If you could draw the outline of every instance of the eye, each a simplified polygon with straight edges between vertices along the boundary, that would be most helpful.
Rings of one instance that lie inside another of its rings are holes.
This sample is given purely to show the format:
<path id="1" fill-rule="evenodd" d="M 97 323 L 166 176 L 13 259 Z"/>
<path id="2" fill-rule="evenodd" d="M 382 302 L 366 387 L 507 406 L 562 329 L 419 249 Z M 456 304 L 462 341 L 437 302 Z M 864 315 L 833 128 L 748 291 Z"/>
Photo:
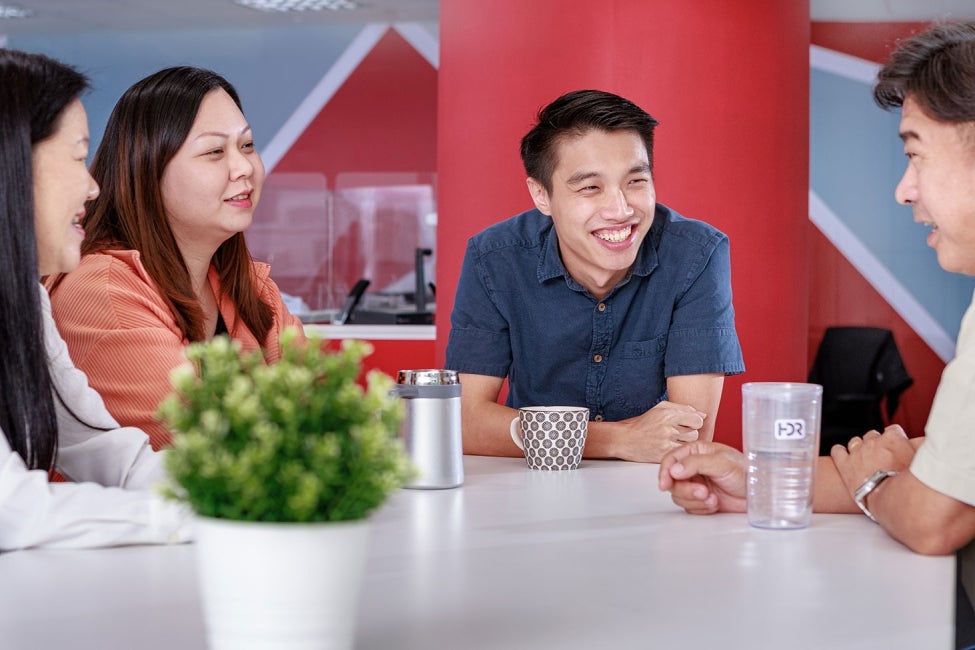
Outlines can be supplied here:
<path id="1" fill-rule="evenodd" d="M 222 155 L 224 151 L 223 148 L 217 148 L 210 150 L 204 155 L 211 156 L 217 156 Z"/>
<path id="2" fill-rule="evenodd" d="M 255 149 L 255 145 L 254 141 L 250 141 L 243 144 L 241 148 L 246 151 L 252 151 Z"/>

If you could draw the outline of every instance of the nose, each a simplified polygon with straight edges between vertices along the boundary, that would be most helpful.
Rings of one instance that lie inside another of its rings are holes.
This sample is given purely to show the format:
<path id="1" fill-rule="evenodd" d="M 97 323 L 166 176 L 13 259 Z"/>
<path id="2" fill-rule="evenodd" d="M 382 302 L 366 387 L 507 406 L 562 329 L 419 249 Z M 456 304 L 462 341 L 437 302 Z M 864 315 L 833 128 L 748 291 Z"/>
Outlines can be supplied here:
<path id="1" fill-rule="evenodd" d="M 615 192 L 609 192 L 607 201 L 606 212 L 618 218 L 624 219 L 630 217 L 635 213 L 633 208 L 629 203 L 625 191 L 621 189 Z"/>
<path id="2" fill-rule="evenodd" d="M 238 149 L 234 149 L 230 156 L 229 165 L 229 175 L 231 181 L 249 177 L 254 173 L 254 163 L 249 156 L 257 156 L 256 152 L 249 155 L 245 154 Z"/>
<path id="3" fill-rule="evenodd" d="M 100 188 L 98 184 L 89 172 L 89 188 L 86 196 L 86 200 L 90 201 L 98 197 L 100 193 Z"/>
<path id="4" fill-rule="evenodd" d="M 917 197 L 917 191 L 915 173 L 910 165 L 908 165 L 900 181 L 895 189 L 895 198 L 899 204 L 908 205 L 914 203 Z"/>

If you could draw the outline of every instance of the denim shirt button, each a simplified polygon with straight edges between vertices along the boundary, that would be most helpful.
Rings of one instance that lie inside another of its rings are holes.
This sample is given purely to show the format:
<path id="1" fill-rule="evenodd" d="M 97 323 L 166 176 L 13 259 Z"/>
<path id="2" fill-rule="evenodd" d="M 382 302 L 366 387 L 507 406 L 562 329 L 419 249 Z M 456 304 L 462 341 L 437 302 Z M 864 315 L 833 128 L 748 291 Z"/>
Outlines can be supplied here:
<path id="1" fill-rule="evenodd" d="M 603 360 L 603 356 L 599 354 L 595 354 L 593 357 L 593 361 L 596 363 L 601 363 Z"/>

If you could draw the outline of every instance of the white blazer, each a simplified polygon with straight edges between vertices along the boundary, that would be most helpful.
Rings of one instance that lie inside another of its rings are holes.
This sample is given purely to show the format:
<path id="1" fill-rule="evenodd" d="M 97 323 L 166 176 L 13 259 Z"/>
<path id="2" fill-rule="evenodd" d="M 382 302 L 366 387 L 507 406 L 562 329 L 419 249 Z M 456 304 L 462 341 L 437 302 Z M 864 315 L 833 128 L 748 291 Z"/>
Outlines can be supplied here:
<path id="1" fill-rule="evenodd" d="M 12 451 L 4 435 L 0 430 L 0 551 L 37 547 L 80 548 L 136 544 L 175 543 L 192 540 L 192 517 L 186 507 L 163 499 L 152 488 L 165 477 L 162 466 L 163 453 L 153 452 L 145 432 L 131 427 L 121 428 L 106 409 L 101 398 L 88 384 L 86 376 L 72 363 L 65 343 L 56 329 L 47 293 L 41 285 L 45 340 L 52 380 L 70 412 L 55 398 L 58 422 L 59 448 L 56 469 L 73 483 L 50 483 L 44 470 L 28 470 L 22 458 Z"/>

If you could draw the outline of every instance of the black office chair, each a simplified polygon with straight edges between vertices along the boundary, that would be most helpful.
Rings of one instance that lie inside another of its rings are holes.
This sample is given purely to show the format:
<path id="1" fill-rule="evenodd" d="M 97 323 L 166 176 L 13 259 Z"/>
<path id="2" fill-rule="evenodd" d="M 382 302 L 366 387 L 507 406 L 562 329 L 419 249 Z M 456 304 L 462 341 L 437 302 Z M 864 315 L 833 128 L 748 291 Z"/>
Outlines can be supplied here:
<path id="1" fill-rule="evenodd" d="M 873 429 L 880 431 L 891 421 L 898 406 L 901 394 L 914 383 L 907 371 L 890 330 L 870 327 L 829 327 L 820 344 L 808 378 L 809 382 L 824 385 L 820 449 L 821 455 L 828 455 L 833 444 L 845 444 L 852 438 Z"/>

